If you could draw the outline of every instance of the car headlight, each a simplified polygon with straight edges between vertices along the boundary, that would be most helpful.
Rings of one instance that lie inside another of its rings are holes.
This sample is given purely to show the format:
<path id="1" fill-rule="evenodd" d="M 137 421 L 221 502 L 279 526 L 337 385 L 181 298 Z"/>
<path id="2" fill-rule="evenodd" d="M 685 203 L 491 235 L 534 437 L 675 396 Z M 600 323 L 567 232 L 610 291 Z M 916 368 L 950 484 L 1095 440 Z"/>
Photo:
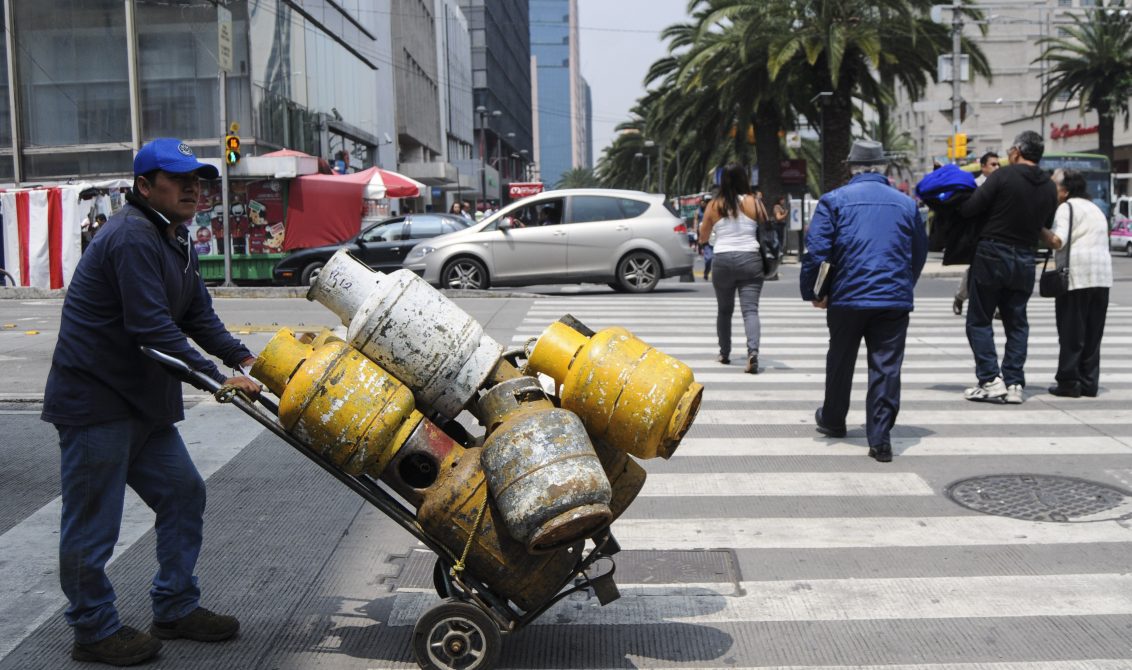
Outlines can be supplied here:
<path id="1" fill-rule="evenodd" d="M 414 262 L 423 260 L 427 255 L 435 251 L 435 247 L 424 245 L 421 245 L 414 247 L 405 260 L 406 263 Z"/>

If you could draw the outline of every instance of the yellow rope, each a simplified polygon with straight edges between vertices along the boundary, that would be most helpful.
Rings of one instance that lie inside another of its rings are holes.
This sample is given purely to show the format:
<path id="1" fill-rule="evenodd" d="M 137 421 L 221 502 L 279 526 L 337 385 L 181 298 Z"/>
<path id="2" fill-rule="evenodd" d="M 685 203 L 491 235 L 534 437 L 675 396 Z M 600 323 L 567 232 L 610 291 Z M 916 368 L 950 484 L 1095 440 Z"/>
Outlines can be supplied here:
<path id="1" fill-rule="evenodd" d="M 484 489 L 484 499 L 477 514 L 474 526 L 468 538 L 460 558 L 451 569 L 452 576 L 456 576 L 465 569 L 466 560 L 474 543 L 475 537 L 479 531 L 488 506 L 488 499 L 487 488 L 485 484 L 481 484 Z"/>

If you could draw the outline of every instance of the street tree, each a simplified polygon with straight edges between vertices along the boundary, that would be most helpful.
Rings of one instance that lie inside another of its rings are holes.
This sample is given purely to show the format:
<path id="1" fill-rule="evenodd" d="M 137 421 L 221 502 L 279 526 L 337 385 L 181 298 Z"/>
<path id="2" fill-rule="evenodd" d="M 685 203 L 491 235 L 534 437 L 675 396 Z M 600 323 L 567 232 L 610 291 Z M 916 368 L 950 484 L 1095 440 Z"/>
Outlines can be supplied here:
<path id="1" fill-rule="evenodd" d="M 1036 108 L 1048 114 L 1058 101 L 1078 99 L 1082 113 L 1089 110 L 1097 112 L 1099 152 L 1112 161 L 1114 157 L 1114 130 L 1116 116 L 1122 115 L 1127 129 L 1129 122 L 1129 99 L 1132 94 L 1132 16 L 1122 1 L 1071 15 L 1072 24 L 1065 26 L 1063 36 L 1043 38 L 1040 42 L 1044 48 L 1037 62 L 1043 59 L 1051 63 L 1049 80 Z"/>

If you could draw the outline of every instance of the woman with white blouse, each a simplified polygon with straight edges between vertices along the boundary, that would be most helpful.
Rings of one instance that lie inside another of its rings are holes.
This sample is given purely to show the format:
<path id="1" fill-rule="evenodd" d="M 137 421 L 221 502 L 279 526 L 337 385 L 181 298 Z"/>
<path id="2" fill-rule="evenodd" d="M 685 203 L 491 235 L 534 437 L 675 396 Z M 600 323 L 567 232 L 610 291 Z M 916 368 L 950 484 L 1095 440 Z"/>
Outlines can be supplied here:
<path id="1" fill-rule="evenodd" d="M 1044 234 L 1044 241 L 1056 251 L 1057 268 L 1069 266 L 1069 291 L 1054 300 L 1060 349 L 1056 383 L 1048 389 L 1051 394 L 1064 397 L 1095 397 L 1099 389 L 1100 350 L 1113 278 L 1107 219 L 1099 207 L 1088 198 L 1086 182 L 1081 172 L 1066 170 L 1054 175 L 1061 203 L 1056 211 L 1053 228 Z"/>

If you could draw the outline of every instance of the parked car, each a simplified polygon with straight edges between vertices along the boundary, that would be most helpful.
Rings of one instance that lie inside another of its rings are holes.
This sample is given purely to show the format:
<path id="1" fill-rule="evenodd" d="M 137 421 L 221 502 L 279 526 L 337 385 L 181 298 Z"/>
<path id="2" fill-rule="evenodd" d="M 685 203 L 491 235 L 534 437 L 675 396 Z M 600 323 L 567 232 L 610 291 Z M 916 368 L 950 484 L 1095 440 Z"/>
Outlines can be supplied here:
<path id="1" fill-rule="evenodd" d="M 390 272 L 401 269 L 402 263 L 413 246 L 420 240 L 465 229 L 471 222 L 459 216 L 437 213 L 424 213 L 384 219 L 363 229 L 358 235 L 341 243 L 294 251 L 279 261 L 273 269 L 273 277 L 276 283 L 287 284 L 310 285 L 330 257 L 339 249 L 346 248 L 356 257 L 373 269 L 385 272 Z"/>
<path id="2" fill-rule="evenodd" d="M 1124 251 L 1127 256 L 1132 257 L 1132 220 L 1128 219 L 1117 219 L 1113 227 L 1110 232 L 1110 246 L 1111 250 L 1120 251 Z"/>
<path id="3" fill-rule="evenodd" d="M 670 208 L 662 195 L 631 191 L 603 189 L 563 189 L 536 194 L 512 204 L 469 228 L 419 243 L 410 251 L 404 265 L 436 287 L 483 289 L 493 286 L 514 286 L 548 283 L 602 282 L 625 292 L 651 292 L 661 279 L 690 273 L 696 255 L 688 247 L 684 222 Z"/>

